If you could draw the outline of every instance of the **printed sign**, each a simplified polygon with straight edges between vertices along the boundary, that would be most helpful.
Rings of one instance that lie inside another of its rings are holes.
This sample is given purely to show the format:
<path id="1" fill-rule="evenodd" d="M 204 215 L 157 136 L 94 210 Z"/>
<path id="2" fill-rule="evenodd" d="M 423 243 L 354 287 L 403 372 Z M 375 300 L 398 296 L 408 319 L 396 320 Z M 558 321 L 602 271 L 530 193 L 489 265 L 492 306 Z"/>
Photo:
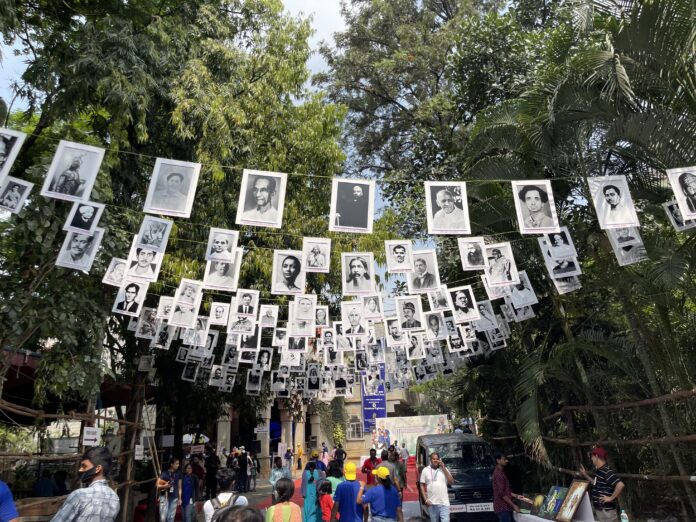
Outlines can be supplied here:
<path id="1" fill-rule="evenodd" d="M 83 431 L 82 444 L 85 446 L 98 446 L 101 438 L 101 428 L 95 427 L 85 427 Z"/>
<path id="2" fill-rule="evenodd" d="M 135 460 L 139 461 L 144 460 L 144 446 L 139 444 L 138 443 L 135 447 L 134 460 Z"/>

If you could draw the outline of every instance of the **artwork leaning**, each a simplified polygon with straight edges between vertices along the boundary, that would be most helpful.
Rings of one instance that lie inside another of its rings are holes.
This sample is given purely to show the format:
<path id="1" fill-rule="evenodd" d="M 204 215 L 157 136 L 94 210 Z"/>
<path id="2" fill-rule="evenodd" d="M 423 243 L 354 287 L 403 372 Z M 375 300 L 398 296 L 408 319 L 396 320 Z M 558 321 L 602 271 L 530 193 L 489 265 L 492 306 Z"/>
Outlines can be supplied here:
<path id="1" fill-rule="evenodd" d="M 558 522 L 572 522 L 574 516 L 589 486 L 589 481 L 573 480 L 559 509 L 555 520 Z"/>

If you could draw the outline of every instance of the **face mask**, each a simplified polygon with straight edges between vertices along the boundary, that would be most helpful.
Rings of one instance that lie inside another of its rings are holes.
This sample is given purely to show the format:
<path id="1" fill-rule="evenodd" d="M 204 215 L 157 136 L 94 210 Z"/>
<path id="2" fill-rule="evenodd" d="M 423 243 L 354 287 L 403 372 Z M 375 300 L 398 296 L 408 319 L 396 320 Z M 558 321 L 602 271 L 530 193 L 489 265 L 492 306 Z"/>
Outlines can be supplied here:
<path id="1" fill-rule="evenodd" d="M 85 471 L 80 475 L 80 479 L 82 483 L 87 485 L 91 483 L 94 477 L 97 475 L 96 466 L 93 467 Z"/>

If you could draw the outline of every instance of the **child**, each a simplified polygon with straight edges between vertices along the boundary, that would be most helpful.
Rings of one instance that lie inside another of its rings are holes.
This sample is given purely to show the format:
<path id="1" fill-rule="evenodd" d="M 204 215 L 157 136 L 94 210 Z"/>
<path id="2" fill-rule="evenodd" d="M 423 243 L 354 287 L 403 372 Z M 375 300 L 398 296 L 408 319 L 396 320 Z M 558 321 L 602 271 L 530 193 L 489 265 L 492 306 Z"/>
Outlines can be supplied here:
<path id="1" fill-rule="evenodd" d="M 319 487 L 319 506 L 320 506 L 322 522 L 329 522 L 331 519 L 331 515 L 334 503 L 332 496 L 332 486 L 330 481 L 322 481 Z M 337 513 L 336 517 L 338 520 L 339 516 Z"/>

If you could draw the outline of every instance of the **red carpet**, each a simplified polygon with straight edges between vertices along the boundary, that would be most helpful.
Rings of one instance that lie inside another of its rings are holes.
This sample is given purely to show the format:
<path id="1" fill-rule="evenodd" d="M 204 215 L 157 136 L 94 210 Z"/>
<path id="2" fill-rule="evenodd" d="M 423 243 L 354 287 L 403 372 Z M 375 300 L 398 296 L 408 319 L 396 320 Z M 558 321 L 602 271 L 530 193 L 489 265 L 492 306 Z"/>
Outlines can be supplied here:
<path id="1" fill-rule="evenodd" d="M 412 491 L 405 489 L 403 501 L 418 501 L 418 494 L 416 486 L 416 478 L 415 457 L 409 457 L 407 465 L 407 482 Z M 295 492 L 292 501 L 302 507 L 304 501 L 300 494 L 301 483 L 301 479 L 295 479 Z M 272 496 L 268 496 L 267 498 L 255 506 L 260 509 L 265 509 L 272 505 Z M 358 469 L 357 478 L 360 481 L 366 481 L 366 476 Z"/>

